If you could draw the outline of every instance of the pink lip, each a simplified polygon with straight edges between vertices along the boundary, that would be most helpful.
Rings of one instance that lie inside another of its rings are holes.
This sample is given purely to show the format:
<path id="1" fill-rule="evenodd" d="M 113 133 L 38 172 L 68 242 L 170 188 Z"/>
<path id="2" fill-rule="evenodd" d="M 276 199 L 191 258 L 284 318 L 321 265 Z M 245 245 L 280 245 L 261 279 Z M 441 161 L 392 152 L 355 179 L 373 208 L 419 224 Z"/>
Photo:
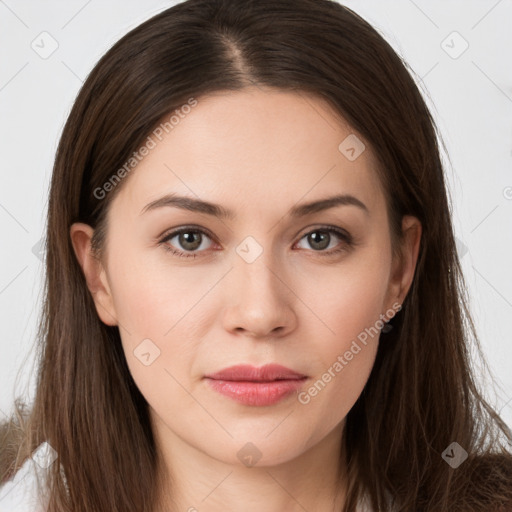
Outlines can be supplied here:
<path id="1" fill-rule="evenodd" d="M 307 376 L 280 365 L 274 364 L 269 364 L 258 368 L 248 365 L 239 365 L 230 367 L 205 377 L 212 388 L 216 391 L 245 405 L 262 406 L 275 404 L 301 387 Z"/>

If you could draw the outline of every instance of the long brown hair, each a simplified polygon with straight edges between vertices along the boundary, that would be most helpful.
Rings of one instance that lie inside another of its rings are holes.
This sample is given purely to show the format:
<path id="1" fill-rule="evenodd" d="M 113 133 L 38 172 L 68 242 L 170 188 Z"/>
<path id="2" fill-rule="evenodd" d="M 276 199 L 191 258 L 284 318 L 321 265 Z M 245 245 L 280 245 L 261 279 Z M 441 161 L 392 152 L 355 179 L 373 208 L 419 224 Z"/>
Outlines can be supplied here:
<path id="1" fill-rule="evenodd" d="M 122 350 L 118 328 L 105 325 L 100 320 L 71 244 L 69 229 L 73 222 L 85 222 L 95 229 L 93 245 L 99 257 L 105 243 L 108 207 L 123 185 L 123 179 L 103 197 L 97 192 L 121 169 L 163 119 L 191 101 L 214 91 L 236 91 L 252 84 L 314 94 L 323 99 L 361 135 L 379 158 L 379 178 L 384 186 L 395 250 L 400 240 L 402 215 L 413 215 L 421 221 L 423 232 L 414 280 L 400 312 L 392 321 L 393 328 L 379 345 L 376 362 L 364 390 L 348 414 L 343 439 L 349 478 L 348 494 L 344 512 L 353 512 L 363 493 L 368 495 L 375 510 L 438 512 L 499 510 L 499 506 L 512 507 L 512 456 L 506 442 L 511 432 L 477 387 L 471 349 L 484 361 L 467 304 L 466 288 L 458 258 L 440 151 L 439 133 L 408 67 L 374 28 L 348 8 L 328 0 L 189 0 L 160 13 L 128 33 L 101 58 L 83 85 L 64 128 L 56 156 L 51 183 L 47 223 L 44 305 L 38 336 L 40 344 L 37 392 L 32 409 L 7 425 L 2 450 L 3 477 L 11 475 L 42 441 L 47 441 L 59 454 L 49 473 L 50 512 L 156 511 L 159 492 L 159 453 L 153 435 L 146 402 L 131 377 Z M 455 469 L 441 455 L 455 441 L 468 453 L 468 459 Z"/>

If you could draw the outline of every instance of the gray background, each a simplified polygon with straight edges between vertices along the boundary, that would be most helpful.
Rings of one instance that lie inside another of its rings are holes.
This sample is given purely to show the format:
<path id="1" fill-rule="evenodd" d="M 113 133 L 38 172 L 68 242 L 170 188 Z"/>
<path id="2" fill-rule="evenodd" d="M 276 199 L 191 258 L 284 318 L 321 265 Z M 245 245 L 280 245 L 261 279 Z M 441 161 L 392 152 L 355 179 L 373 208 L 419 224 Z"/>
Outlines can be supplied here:
<path id="1" fill-rule="evenodd" d="M 479 336 L 490 367 L 499 385 L 496 395 L 477 371 L 489 399 L 512 426 L 512 273 L 510 267 L 512 240 L 512 30 L 512 0 L 494 0 L 353 0 L 342 2 L 360 14 L 378 29 L 411 66 L 439 125 L 450 155 L 451 167 L 445 156 L 448 183 L 453 202 L 454 225 Z M 0 0 L 0 231 L 0 420 L 11 411 L 14 397 L 22 395 L 29 401 L 34 397 L 34 369 L 33 348 L 41 301 L 42 263 L 38 245 L 44 233 L 48 189 L 55 150 L 64 122 L 82 82 L 102 54 L 125 33 L 153 15 L 177 2 L 131 0 L 47 1 Z"/>

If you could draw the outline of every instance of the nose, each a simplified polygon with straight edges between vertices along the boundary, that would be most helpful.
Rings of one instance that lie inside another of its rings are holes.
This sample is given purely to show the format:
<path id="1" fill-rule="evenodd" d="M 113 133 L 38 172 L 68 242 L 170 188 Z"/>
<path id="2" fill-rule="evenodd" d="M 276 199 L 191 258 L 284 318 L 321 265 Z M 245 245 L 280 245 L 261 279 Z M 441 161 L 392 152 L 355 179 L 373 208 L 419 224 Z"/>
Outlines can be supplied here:
<path id="1" fill-rule="evenodd" d="M 227 277 L 228 281 L 225 284 L 227 292 L 227 306 L 225 310 L 223 320 L 224 328 L 230 332 L 238 335 L 243 334 L 252 338 L 265 339 L 282 337 L 294 330 L 297 322 L 294 306 L 297 299 L 291 288 L 289 273 L 276 265 L 264 251 L 256 260 L 250 263 L 236 255 L 234 267 Z"/>

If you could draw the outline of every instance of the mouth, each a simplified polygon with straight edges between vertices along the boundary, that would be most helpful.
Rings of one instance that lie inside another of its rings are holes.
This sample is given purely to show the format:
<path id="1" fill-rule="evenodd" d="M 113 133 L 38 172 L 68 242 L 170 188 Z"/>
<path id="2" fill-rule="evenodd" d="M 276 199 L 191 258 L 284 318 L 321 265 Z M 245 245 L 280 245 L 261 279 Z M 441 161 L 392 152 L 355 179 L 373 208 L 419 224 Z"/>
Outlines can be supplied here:
<path id="1" fill-rule="evenodd" d="M 244 405 L 255 406 L 266 406 L 276 404 L 301 388 L 307 376 L 280 365 L 270 364 L 258 368 L 248 365 L 241 365 L 233 366 L 212 374 L 204 376 L 208 383 L 213 390 Z"/>

